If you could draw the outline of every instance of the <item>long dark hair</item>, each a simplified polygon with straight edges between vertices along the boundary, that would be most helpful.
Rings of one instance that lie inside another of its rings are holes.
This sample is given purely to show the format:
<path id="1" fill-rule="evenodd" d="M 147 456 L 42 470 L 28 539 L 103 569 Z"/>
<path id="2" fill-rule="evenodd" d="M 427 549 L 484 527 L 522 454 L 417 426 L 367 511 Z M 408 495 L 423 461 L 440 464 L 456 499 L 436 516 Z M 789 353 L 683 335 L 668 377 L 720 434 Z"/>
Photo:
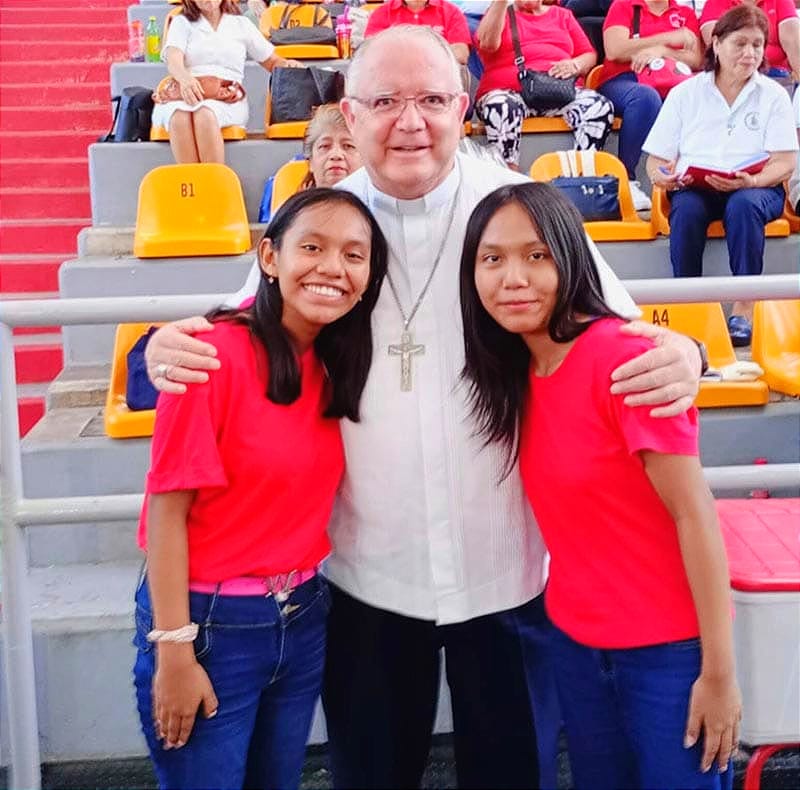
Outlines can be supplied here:
<path id="1" fill-rule="evenodd" d="M 265 231 L 265 238 L 270 238 L 273 248 L 279 250 L 284 236 L 301 212 L 313 206 L 323 204 L 343 204 L 355 208 L 369 224 L 371 235 L 370 273 L 367 287 L 360 301 L 348 313 L 321 329 L 314 342 L 315 352 L 327 370 L 330 383 L 330 398 L 324 413 L 326 417 L 346 417 L 355 422 L 359 422 L 359 404 L 372 360 L 371 313 L 377 301 L 387 266 L 388 253 L 386 241 L 372 214 L 359 198 L 347 191 L 327 188 L 315 188 L 294 194 L 278 210 Z M 282 324 L 283 300 L 277 279 L 270 283 L 263 269 L 252 307 L 244 309 L 218 309 L 207 315 L 212 322 L 227 320 L 248 326 L 254 339 L 265 348 L 269 362 L 266 397 L 276 404 L 291 404 L 300 396 L 301 378 L 297 357 L 288 334 Z"/>
<path id="2" fill-rule="evenodd" d="M 718 73 L 719 69 L 719 62 L 714 51 L 713 38 L 721 41 L 737 31 L 747 27 L 753 27 L 758 29 L 764 34 L 764 52 L 758 71 L 763 71 L 767 68 L 766 49 L 769 37 L 769 23 L 766 15 L 761 9 L 753 5 L 742 4 L 731 8 L 720 17 L 712 31 L 712 40 L 707 49 L 704 57 L 703 70 Z"/>
<path id="3" fill-rule="evenodd" d="M 192 0 L 183 0 L 182 5 L 182 14 L 191 22 L 197 21 L 201 15 L 200 7 Z M 221 14 L 226 14 L 241 15 L 241 10 L 238 0 L 223 0 L 220 7 Z"/>
<path id="4" fill-rule="evenodd" d="M 478 246 L 489 222 L 499 209 L 516 202 L 528 215 L 541 240 L 549 249 L 558 271 L 558 283 L 555 306 L 548 322 L 548 332 L 553 341 L 563 343 L 577 338 L 589 325 L 583 317 L 616 316 L 604 301 L 599 277 L 582 223 L 582 217 L 572 203 L 557 189 L 547 184 L 530 182 L 501 187 L 489 194 L 476 206 L 468 222 L 460 267 L 460 290 L 465 350 L 465 363 L 461 376 L 468 386 L 468 398 L 477 426 L 477 434 L 483 438 L 485 445 L 495 442 L 502 444 L 507 452 L 503 478 L 507 477 L 517 459 L 519 451 L 519 426 L 528 389 L 530 351 L 521 336 L 507 331 L 491 317 L 482 304 L 475 285 L 475 268 Z"/>

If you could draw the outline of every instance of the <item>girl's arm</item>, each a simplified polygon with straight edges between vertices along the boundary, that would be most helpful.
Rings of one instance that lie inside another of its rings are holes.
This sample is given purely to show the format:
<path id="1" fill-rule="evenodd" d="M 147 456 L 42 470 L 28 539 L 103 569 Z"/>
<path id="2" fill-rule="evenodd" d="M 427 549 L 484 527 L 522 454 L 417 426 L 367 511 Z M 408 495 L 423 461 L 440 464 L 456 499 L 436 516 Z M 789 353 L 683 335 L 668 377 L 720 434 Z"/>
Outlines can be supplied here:
<path id="1" fill-rule="evenodd" d="M 190 624 L 187 516 L 196 492 L 191 490 L 149 495 L 147 516 L 147 573 L 155 629 L 168 631 L 177 629 Z M 156 642 L 157 667 L 153 683 L 154 710 L 157 734 L 164 739 L 164 748 L 179 748 L 187 743 L 201 702 L 207 719 L 214 716 L 219 705 L 206 671 L 196 661 L 193 643 Z"/>
<path id="2" fill-rule="evenodd" d="M 676 523 L 683 561 L 694 601 L 699 624 L 702 655 L 701 673 L 692 687 L 684 744 L 687 749 L 696 744 L 703 729 L 704 747 L 700 769 L 708 772 L 716 756 L 720 771 L 725 769 L 738 742 L 739 723 L 741 716 L 741 698 L 735 676 L 727 560 L 712 496 L 705 481 L 699 459 L 695 456 L 675 455 L 642 450 L 641 455 L 648 477 Z"/>

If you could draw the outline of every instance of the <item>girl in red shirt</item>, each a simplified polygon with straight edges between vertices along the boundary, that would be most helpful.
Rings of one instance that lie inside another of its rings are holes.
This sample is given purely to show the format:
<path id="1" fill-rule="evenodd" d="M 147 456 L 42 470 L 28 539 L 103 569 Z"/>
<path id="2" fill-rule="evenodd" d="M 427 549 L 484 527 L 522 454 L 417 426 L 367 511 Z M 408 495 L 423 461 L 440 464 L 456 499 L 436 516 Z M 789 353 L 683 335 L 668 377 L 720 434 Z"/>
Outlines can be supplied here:
<path id="1" fill-rule="evenodd" d="M 221 366 L 204 384 L 191 385 L 183 395 L 160 394 L 138 541 L 147 554 L 147 574 L 136 593 L 135 682 L 139 714 L 161 788 L 293 788 L 299 785 L 305 747 L 322 679 L 328 597 L 326 585 L 315 569 L 330 551 L 326 528 L 345 462 L 337 418 L 359 419 L 359 402 L 373 355 L 370 322 L 387 264 L 386 242 L 367 208 L 350 192 L 316 188 L 293 196 L 278 210 L 257 250 L 263 275 L 253 303 L 234 310 L 221 309 L 208 316 L 213 327 L 202 338 L 216 347 Z"/>
<path id="2" fill-rule="evenodd" d="M 461 266 L 461 296 L 466 355 L 464 377 L 479 432 L 487 442 L 501 441 L 509 450 L 505 474 L 515 473 L 517 459 L 524 486 L 552 558 L 545 605 L 553 623 L 552 658 L 568 741 L 573 778 L 577 788 L 707 788 L 717 790 L 733 781 L 728 762 L 739 737 L 740 697 L 734 674 L 727 564 L 714 506 L 698 457 L 696 410 L 662 419 L 647 406 L 629 407 L 611 388 L 611 372 L 652 344 L 619 331 L 623 323 L 606 305 L 578 212 L 555 187 L 529 183 L 499 188 L 476 206 L 468 225 Z"/>

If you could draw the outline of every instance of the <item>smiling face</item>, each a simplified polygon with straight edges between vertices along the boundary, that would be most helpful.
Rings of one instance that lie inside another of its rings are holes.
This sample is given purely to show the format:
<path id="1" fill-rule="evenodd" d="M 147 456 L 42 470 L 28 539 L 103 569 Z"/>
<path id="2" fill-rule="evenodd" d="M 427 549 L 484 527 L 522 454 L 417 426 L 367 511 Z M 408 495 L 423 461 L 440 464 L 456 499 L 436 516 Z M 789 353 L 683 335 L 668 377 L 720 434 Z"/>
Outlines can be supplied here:
<path id="1" fill-rule="evenodd" d="M 559 281 L 556 264 L 547 245 L 542 240 L 528 213 L 515 201 L 501 207 L 489 221 L 478 245 L 474 275 L 476 289 L 482 305 L 492 318 L 505 330 L 524 336 L 547 334 L 549 321 L 555 307 Z"/>
<path id="2" fill-rule="evenodd" d="M 278 250 L 266 237 L 259 246 L 259 259 L 262 270 L 269 276 L 277 278 L 283 301 L 282 324 L 298 345 L 304 348 L 311 343 L 322 327 L 340 318 L 353 308 L 367 288 L 370 272 L 371 234 L 367 221 L 355 208 L 343 203 L 320 203 L 305 208 L 298 214 L 284 234 Z"/>
<path id="3" fill-rule="evenodd" d="M 766 41 L 763 31 L 757 27 L 747 26 L 732 32 L 722 38 L 714 37 L 713 42 L 714 51 L 719 61 L 719 74 L 724 77 L 729 77 L 739 80 L 747 80 L 757 71 L 763 60 Z"/>
<path id="4" fill-rule="evenodd" d="M 443 112 L 422 112 L 413 101 L 408 101 L 398 116 L 376 112 L 350 96 L 342 100 L 341 106 L 356 145 L 372 181 L 379 190 L 399 199 L 415 199 L 427 194 L 444 181 L 453 167 L 455 155 L 461 135 L 463 118 L 468 102 L 445 51 L 434 42 L 396 35 L 385 35 L 364 53 L 358 71 L 360 76 L 351 93 L 361 99 L 373 99 L 381 96 L 412 97 L 427 93 L 447 93 L 458 95 Z"/>
<path id="5" fill-rule="evenodd" d="M 515 9 L 520 12 L 527 13 L 538 14 L 545 10 L 543 4 L 543 0 L 515 0 Z"/>
<path id="6" fill-rule="evenodd" d="M 332 126 L 327 129 L 317 138 L 312 147 L 309 159 L 309 167 L 314 177 L 314 182 L 316 186 L 332 187 L 355 170 L 361 166 L 361 158 L 355 146 L 352 136 L 346 128 Z"/>

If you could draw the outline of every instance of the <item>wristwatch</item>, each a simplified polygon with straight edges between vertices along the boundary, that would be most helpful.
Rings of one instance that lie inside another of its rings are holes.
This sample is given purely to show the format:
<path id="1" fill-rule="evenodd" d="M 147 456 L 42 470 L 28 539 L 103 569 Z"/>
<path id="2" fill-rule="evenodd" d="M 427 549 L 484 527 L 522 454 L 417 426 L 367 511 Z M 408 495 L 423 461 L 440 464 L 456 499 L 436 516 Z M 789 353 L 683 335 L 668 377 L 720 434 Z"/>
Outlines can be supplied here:
<path id="1" fill-rule="evenodd" d="M 703 342 L 695 338 L 691 338 L 696 345 L 701 359 L 701 377 L 705 375 L 709 368 L 709 363 L 707 349 Z"/>

